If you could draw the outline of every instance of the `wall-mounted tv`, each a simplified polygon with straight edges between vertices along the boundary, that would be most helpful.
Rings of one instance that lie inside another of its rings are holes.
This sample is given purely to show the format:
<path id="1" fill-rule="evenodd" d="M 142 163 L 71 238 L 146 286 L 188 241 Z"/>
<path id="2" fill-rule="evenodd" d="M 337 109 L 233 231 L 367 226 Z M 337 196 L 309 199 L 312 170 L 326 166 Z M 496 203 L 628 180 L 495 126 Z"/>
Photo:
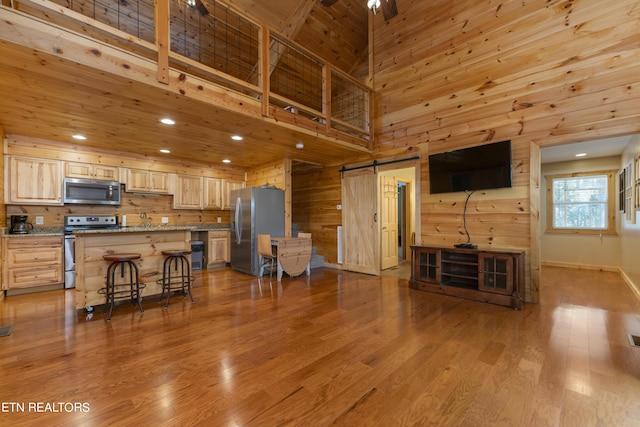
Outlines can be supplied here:
<path id="1" fill-rule="evenodd" d="M 432 194 L 512 187 L 511 140 L 499 142 L 453 151 L 431 155 L 429 157 L 430 193 Z"/>

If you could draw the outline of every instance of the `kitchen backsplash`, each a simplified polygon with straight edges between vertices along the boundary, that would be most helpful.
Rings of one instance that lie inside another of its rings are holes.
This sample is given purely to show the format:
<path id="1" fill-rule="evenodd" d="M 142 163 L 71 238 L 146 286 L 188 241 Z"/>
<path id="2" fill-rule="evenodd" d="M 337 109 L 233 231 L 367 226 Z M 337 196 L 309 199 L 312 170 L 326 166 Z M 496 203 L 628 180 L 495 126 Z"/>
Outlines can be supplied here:
<path id="1" fill-rule="evenodd" d="M 230 224 L 230 215 L 228 210 L 179 210 L 173 209 L 173 196 L 167 195 L 155 195 L 151 196 L 135 195 L 123 192 L 121 206 L 79 205 L 51 206 L 6 205 L 7 228 L 11 215 L 28 215 L 28 221 L 36 227 L 63 227 L 64 217 L 68 215 L 118 215 L 120 219 L 123 214 L 127 216 L 127 226 L 145 225 L 145 219 L 150 221 L 151 225 L 161 225 L 163 216 L 168 218 L 168 224 L 177 225 L 186 225 L 218 223 L 218 217 L 221 223 Z M 44 224 L 36 224 L 36 217 L 42 217 Z"/>

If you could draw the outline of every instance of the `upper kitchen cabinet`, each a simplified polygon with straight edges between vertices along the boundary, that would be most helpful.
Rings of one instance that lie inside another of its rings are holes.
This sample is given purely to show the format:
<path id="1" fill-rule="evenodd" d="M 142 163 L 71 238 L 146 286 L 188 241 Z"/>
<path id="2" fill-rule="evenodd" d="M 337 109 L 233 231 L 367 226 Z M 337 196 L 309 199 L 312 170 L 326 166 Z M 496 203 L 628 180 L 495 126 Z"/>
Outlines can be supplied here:
<path id="1" fill-rule="evenodd" d="M 174 209 L 181 209 L 221 210 L 230 208 L 230 190 L 244 187 L 244 182 L 216 178 L 186 175 L 174 175 L 174 182 L 171 187 L 174 195 Z"/>
<path id="2" fill-rule="evenodd" d="M 169 174 L 165 172 L 160 172 L 138 169 L 126 169 L 124 176 L 125 191 L 130 192 L 142 192 L 159 193 L 164 194 L 169 193 Z"/>
<path id="3" fill-rule="evenodd" d="M 173 199 L 174 209 L 203 209 L 203 178 L 199 176 L 185 175 L 175 175 L 175 181 L 173 185 L 173 191 L 174 197 Z"/>
<path id="4" fill-rule="evenodd" d="M 17 156 L 5 156 L 5 204 L 63 205 L 62 197 L 63 161 Z"/>
<path id="5" fill-rule="evenodd" d="M 203 209 L 222 209 L 223 207 L 222 180 L 218 178 L 203 178 L 203 186 L 204 190 L 203 199 Z"/>
<path id="6" fill-rule="evenodd" d="M 78 178 L 85 178 L 101 180 L 118 181 L 119 177 L 119 167 L 94 164 L 73 162 L 65 162 L 65 177 Z"/>
<path id="7" fill-rule="evenodd" d="M 224 187 L 223 196 L 223 209 L 230 210 L 232 201 L 231 200 L 230 194 L 232 190 L 240 189 L 245 187 L 245 182 L 243 181 L 228 180 L 224 180 L 223 189 Z"/>

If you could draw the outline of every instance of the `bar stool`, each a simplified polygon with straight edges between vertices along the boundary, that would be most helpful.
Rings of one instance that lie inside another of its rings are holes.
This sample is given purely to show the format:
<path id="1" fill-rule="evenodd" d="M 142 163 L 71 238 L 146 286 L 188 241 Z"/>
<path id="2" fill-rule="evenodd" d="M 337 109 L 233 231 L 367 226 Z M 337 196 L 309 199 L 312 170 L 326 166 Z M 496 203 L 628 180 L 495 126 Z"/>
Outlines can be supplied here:
<path id="1" fill-rule="evenodd" d="M 168 307 L 170 297 L 172 290 L 181 290 L 184 296 L 189 295 L 192 303 L 195 303 L 191 293 L 191 283 L 196 279 L 191 274 L 191 269 L 189 260 L 187 256 L 191 254 L 191 250 L 165 250 L 161 252 L 165 257 L 163 265 L 163 274 L 162 279 L 158 279 L 157 283 L 162 286 L 162 291 L 159 302 L 161 302 L 166 290 L 167 293 L 165 307 Z"/>
<path id="2" fill-rule="evenodd" d="M 137 305 L 142 314 L 144 311 L 141 304 L 141 296 L 140 292 L 146 285 L 139 282 L 139 276 L 138 265 L 133 261 L 142 257 L 137 253 L 127 253 L 123 254 L 109 254 L 103 255 L 103 260 L 110 261 L 106 275 L 106 287 L 99 290 L 99 293 L 105 293 L 106 299 L 103 314 L 109 305 L 109 314 L 106 320 L 110 321 L 113 310 L 116 300 L 130 298 L 133 305 Z M 120 280 L 116 279 L 116 272 L 120 266 Z"/>

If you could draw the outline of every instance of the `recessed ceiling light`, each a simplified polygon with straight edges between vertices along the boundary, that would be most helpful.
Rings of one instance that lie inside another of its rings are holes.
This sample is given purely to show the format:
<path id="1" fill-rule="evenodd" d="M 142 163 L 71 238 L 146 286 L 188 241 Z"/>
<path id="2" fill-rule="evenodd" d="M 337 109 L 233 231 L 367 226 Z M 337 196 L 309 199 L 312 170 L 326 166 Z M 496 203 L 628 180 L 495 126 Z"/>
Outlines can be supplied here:
<path id="1" fill-rule="evenodd" d="M 76 134 L 72 135 L 73 138 L 77 140 L 85 140 L 87 139 L 86 136 L 79 134 Z"/>
<path id="2" fill-rule="evenodd" d="M 227 159 L 223 159 L 222 162 L 225 163 L 231 163 L 231 160 Z"/>
<path id="3" fill-rule="evenodd" d="M 587 153 L 579 153 L 574 156 L 576 157 L 583 157 L 587 155 Z"/>
<path id="4" fill-rule="evenodd" d="M 168 125 L 174 125 L 175 123 L 175 121 L 169 118 L 163 118 L 159 121 L 162 123 Z"/>
<path id="5" fill-rule="evenodd" d="M 170 150 L 166 149 L 160 149 L 159 151 L 166 154 L 170 153 Z"/>
<path id="6" fill-rule="evenodd" d="M 243 137 L 239 135 L 234 135 L 230 138 L 236 141 L 240 141 L 243 140 Z"/>
<path id="7" fill-rule="evenodd" d="M 295 147 L 298 149 L 303 149 L 304 147 L 304 143 L 300 142 L 296 143 Z"/>

